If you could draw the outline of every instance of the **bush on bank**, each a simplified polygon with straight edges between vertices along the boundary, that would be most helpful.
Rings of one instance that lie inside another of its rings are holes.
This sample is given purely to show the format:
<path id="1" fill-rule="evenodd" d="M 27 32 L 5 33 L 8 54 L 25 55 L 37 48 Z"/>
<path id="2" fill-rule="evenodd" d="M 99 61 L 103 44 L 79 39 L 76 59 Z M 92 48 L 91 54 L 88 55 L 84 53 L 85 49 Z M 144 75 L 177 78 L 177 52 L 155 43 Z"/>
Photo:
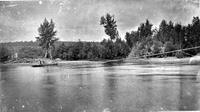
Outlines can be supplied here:
<path id="1" fill-rule="evenodd" d="M 82 60 L 86 59 L 90 60 L 107 59 L 112 59 L 123 58 L 127 56 L 129 54 L 130 50 L 129 46 L 126 43 L 126 42 L 120 39 L 116 39 L 116 40 L 114 43 L 113 41 L 108 39 L 109 40 L 104 39 L 103 41 L 99 43 L 97 42 L 84 42 L 80 41 L 70 46 L 66 46 L 64 43 L 57 47 L 55 51 L 56 53 L 54 54 L 56 54 L 54 58 L 59 58 L 65 60 Z"/>
<path id="2" fill-rule="evenodd" d="M 11 53 L 9 49 L 7 48 L 8 47 L 2 44 L 1 46 L 0 44 L 0 62 L 4 62 L 10 59 L 11 57 Z"/>
<path id="3" fill-rule="evenodd" d="M 18 58 L 37 58 L 45 56 L 44 55 L 44 54 L 41 48 L 28 47 L 24 47 L 20 49 L 19 48 L 18 54 Z"/>

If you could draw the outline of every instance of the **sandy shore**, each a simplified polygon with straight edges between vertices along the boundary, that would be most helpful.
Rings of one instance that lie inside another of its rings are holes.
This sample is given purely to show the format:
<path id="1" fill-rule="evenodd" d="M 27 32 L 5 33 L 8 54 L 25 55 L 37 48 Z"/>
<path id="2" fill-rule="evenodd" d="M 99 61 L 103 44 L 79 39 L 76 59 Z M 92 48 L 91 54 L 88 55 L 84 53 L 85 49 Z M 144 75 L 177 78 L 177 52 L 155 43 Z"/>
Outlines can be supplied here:
<path id="1" fill-rule="evenodd" d="M 158 64 L 189 64 L 189 62 L 190 58 L 180 58 L 172 57 L 169 57 L 165 58 L 152 58 L 148 59 L 149 63 Z"/>
<path id="2" fill-rule="evenodd" d="M 200 56 L 193 56 L 195 57 L 180 58 L 173 57 L 159 58 L 148 58 L 144 59 L 146 58 L 142 59 L 126 59 L 125 62 L 130 63 L 134 63 L 139 64 L 137 63 L 142 64 L 186 64 L 193 65 L 200 64 Z"/>

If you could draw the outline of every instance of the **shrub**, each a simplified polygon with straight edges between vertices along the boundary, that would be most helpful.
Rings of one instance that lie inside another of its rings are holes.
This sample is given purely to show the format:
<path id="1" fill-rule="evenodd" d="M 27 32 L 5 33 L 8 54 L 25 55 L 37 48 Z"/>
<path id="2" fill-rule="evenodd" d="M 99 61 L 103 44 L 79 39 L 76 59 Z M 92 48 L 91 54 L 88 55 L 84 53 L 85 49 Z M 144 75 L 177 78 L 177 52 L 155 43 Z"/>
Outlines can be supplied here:
<path id="1" fill-rule="evenodd" d="M 111 41 L 113 40 L 107 39 L 109 40 L 104 39 L 101 43 L 95 42 L 82 42 L 80 41 L 73 44 L 69 46 L 64 46 L 66 45 L 62 44 L 56 48 L 56 54 L 55 58 L 59 58 L 65 60 L 74 60 L 87 59 L 91 60 L 104 59 L 113 59 L 125 57 L 129 54 L 130 50 L 129 46 L 126 43 L 126 42 L 120 39 L 116 39 L 116 42 Z"/>
<path id="2" fill-rule="evenodd" d="M 175 54 L 177 58 L 184 58 L 185 57 L 183 52 L 179 51 L 180 52 L 176 52 L 176 54 Z"/>
<path id="3" fill-rule="evenodd" d="M 177 49 L 176 45 L 173 45 L 172 42 L 166 42 L 164 46 L 164 51 L 167 52 L 177 50 Z M 174 56 L 176 54 L 174 53 L 169 53 L 165 55 L 169 56 Z"/>
<path id="4" fill-rule="evenodd" d="M 164 46 L 164 51 L 167 52 L 172 51 L 177 49 L 175 45 L 172 44 L 172 42 L 166 42 Z"/>
<path id="5" fill-rule="evenodd" d="M 155 54 L 163 52 L 162 49 L 163 49 L 162 46 L 163 46 L 161 42 L 159 41 L 154 41 L 152 46 L 151 49 L 153 54 Z"/>
<path id="6" fill-rule="evenodd" d="M 9 49 L 5 46 L 4 45 L 0 45 L 0 62 L 3 62 L 9 60 L 11 57 L 11 53 Z"/>
<path id="7" fill-rule="evenodd" d="M 22 47 L 19 51 L 19 55 L 18 53 L 19 58 L 35 58 L 42 57 L 44 54 L 41 48 L 26 47 L 25 47 L 23 49 Z"/>

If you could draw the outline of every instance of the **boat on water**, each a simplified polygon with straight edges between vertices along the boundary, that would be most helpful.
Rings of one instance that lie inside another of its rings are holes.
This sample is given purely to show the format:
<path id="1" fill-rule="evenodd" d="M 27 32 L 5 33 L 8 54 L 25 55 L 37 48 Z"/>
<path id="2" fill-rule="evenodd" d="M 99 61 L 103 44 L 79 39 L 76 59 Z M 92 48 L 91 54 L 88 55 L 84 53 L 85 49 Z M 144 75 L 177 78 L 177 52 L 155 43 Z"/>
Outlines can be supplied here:
<path id="1" fill-rule="evenodd" d="M 58 63 L 52 60 L 44 59 L 43 60 L 39 60 L 39 63 L 37 64 L 32 65 L 32 67 L 41 67 L 50 66 L 54 66 L 58 65 Z"/>
<path id="2" fill-rule="evenodd" d="M 50 66 L 54 66 L 59 65 L 57 63 L 53 63 L 51 64 L 42 64 L 32 65 L 32 67 L 41 67 Z"/>

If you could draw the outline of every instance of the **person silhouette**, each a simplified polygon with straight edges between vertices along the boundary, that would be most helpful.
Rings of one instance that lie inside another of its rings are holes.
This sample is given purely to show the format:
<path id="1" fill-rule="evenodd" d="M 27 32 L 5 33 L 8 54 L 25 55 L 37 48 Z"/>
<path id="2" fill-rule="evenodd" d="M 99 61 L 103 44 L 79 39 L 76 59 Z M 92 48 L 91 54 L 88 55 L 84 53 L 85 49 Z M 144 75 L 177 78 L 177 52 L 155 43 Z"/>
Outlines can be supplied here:
<path id="1" fill-rule="evenodd" d="M 40 59 L 39 62 L 40 66 L 42 63 Z"/>

